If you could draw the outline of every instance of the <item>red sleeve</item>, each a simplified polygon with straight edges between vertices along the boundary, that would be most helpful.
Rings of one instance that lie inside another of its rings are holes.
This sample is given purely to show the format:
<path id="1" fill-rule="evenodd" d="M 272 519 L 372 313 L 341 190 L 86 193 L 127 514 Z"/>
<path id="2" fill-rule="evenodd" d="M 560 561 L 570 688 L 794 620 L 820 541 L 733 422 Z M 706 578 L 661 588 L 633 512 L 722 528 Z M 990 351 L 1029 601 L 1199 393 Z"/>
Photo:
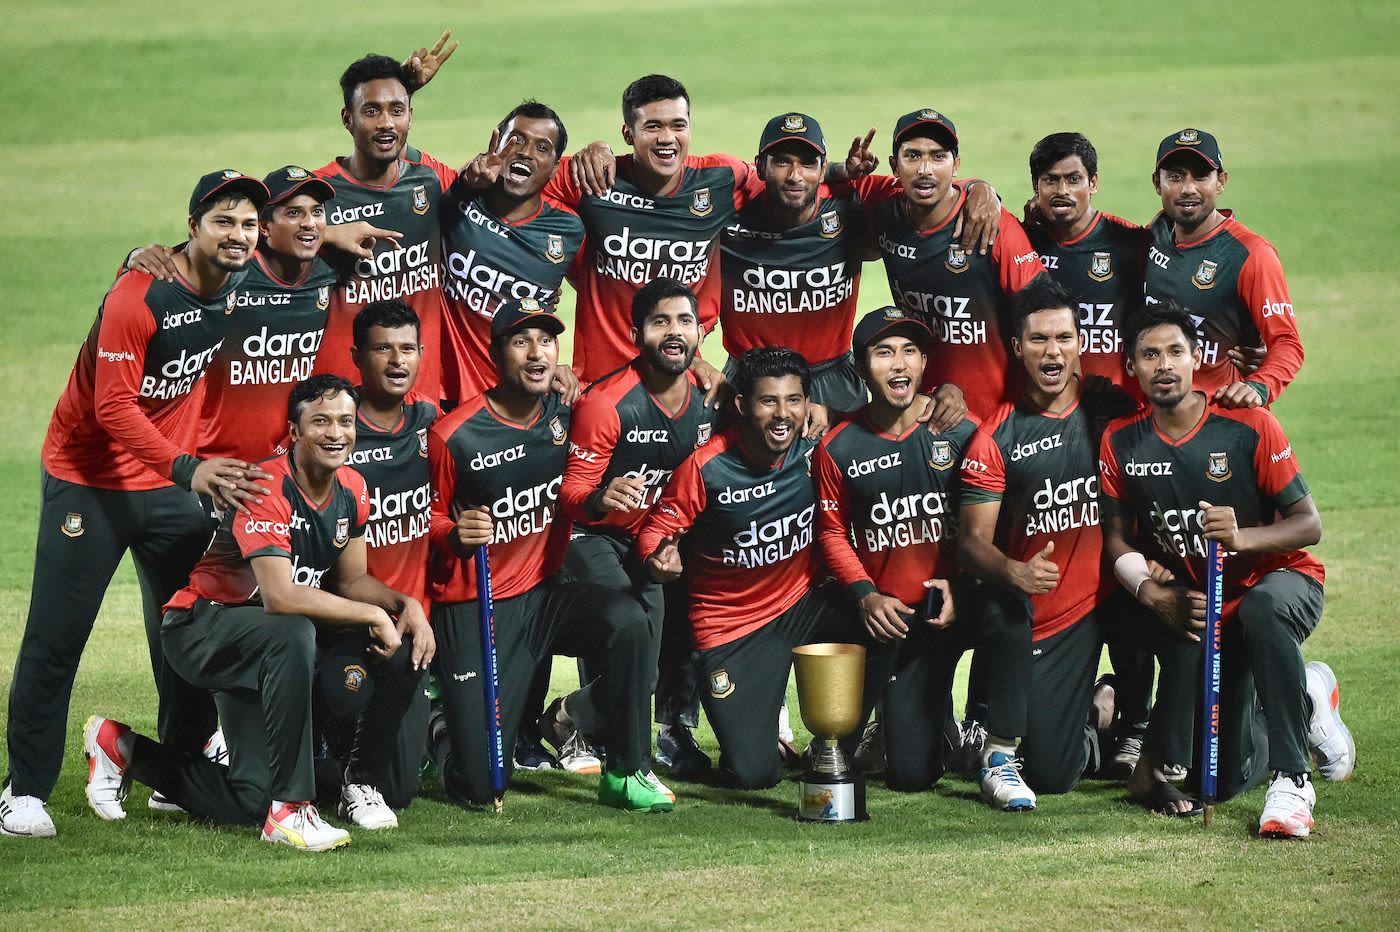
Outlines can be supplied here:
<path id="1" fill-rule="evenodd" d="M 1261 491 L 1282 508 L 1300 499 L 1303 495 L 1285 495 L 1285 490 L 1299 478 L 1300 474 L 1291 444 L 1285 435 L 1278 420 L 1271 412 L 1261 409 L 1251 409 L 1257 416 L 1251 419 L 1259 437 L 1255 452 L 1254 465 L 1256 480 Z M 1300 481 L 1297 488 L 1306 495 L 1305 487 Z"/>
<path id="2" fill-rule="evenodd" d="M 177 448 L 154 426 L 139 406 L 139 391 L 149 342 L 156 332 L 155 320 L 144 299 L 153 279 L 143 273 L 129 273 L 109 294 L 104 303 L 99 331 L 94 384 L 95 419 L 104 430 L 157 475 L 170 478 L 175 458 L 186 452 Z"/>
<path id="3" fill-rule="evenodd" d="M 849 536 L 850 512 L 845 484 L 839 468 L 829 453 L 825 444 L 820 444 L 815 453 L 817 486 L 819 502 L 818 526 L 820 546 L 828 567 L 842 584 L 849 587 L 862 582 L 867 583 L 873 590 L 874 584 L 851 544 Z"/>
<path id="4" fill-rule="evenodd" d="M 1238 281 L 1238 295 L 1250 314 L 1266 346 L 1265 360 L 1258 370 L 1245 377 L 1246 381 L 1262 384 L 1268 392 L 1267 402 L 1275 402 L 1287 386 L 1295 379 L 1303 364 L 1304 353 L 1288 288 L 1281 264 L 1273 247 L 1266 242 L 1252 246 L 1241 270 Z"/>
<path id="5" fill-rule="evenodd" d="M 859 197 L 864 206 L 869 207 L 882 202 L 894 199 L 903 193 L 902 185 L 895 176 L 871 174 L 849 183 Z"/>
<path id="6" fill-rule="evenodd" d="M 452 186 L 457 176 L 458 171 L 427 154 L 419 151 L 420 159 L 422 164 L 432 169 L 438 177 L 442 188 L 442 192 L 448 191 Z"/>
<path id="7" fill-rule="evenodd" d="M 674 473 L 661 498 L 640 527 L 637 537 L 637 553 L 644 560 L 656 550 L 663 538 L 688 532 L 699 514 L 704 510 L 707 499 L 698 461 L 699 454 L 691 454 Z"/>
<path id="8" fill-rule="evenodd" d="M 356 513 L 355 526 L 350 536 L 354 538 L 363 536 L 370 516 L 370 510 L 368 490 L 366 481 L 359 472 L 350 467 L 343 467 L 343 472 L 349 474 L 342 477 L 343 484 L 356 496 Z"/>
<path id="9" fill-rule="evenodd" d="M 1100 472 L 1100 489 L 1102 496 L 1118 500 L 1123 497 L 1119 467 L 1111 441 L 1113 430 L 1111 425 L 1104 433 L 1100 442 L 1099 468 Z"/>
<path id="10" fill-rule="evenodd" d="M 1046 273 L 1046 269 L 1028 238 L 1021 223 L 1003 207 L 1001 214 L 1000 229 L 992 248 L 992 256 L 997 267 L 1000 286 L 1007 296 L 1013 295 L 1038 275 Z"/>
<path id="11" fill-rule="evenodd" d="M 554 174 L 541 192 L 543 196 L 556 202 L 563 206 L 576 211 L 581 201 L 582 191 L 572 180 L 570 169 L 571 156 L 562 156 Z"/>
<path id="12" fill-rule="evenodd" d="M 436 429 L 431 429 L 428 438 L 428 449 L 431 490 L 429 541 L 432 548 L 456 557 L 457 553 L 452 544 L 456 526 L 455 518 L 449 513 L 455 494 L 456 464 L 446 446 L 444 436 Z"/>
<path id="13" fill-rule="evenodd" d="M 754 164 L 750 162 L 744 162 L 730 156 L 720 156 L 733 169 L 735 177 L 734 200 L 736 209 L 740 209 L 765 195 L 766 182 L 760 177 Z"/>
<path id="14" fill-rule="evenodd" d="M 979 427 L 970 440 L 961 467 L 961 477 L 965 492 L 963 504 L 999 500 L 1005 491 L 1005 474 L 1004 461 L 1000 450 L 991 436 Z"/>
<path id="15" fill-rule="evenodd" d="M 250 514 L 234 514 L 232 521 L 233 536 L 244 559 L 250 559 L 257 556 L 283 556 L 290 559 L 292 555 L 290 532 L 291 504 L 279 489 L 264 497 L 261 503 L 250 500 L 246 502 Z"/>
<path id="16" fill-rule="evenodd" d="M 575 406 L 570 428 L 569 449 L 560 494 L 560 501 L 565 513 L 571 520 L 593 523 L 596 519 L 584 512 L 585 501 L 600 485 L 620 436 L 620 424 L 616 409 L 609 399 L 590 394 L 581 398 Z M 601 523 L 623 526 L 629 523 L 627 516 L 617 512 L 605 512 Z"/>

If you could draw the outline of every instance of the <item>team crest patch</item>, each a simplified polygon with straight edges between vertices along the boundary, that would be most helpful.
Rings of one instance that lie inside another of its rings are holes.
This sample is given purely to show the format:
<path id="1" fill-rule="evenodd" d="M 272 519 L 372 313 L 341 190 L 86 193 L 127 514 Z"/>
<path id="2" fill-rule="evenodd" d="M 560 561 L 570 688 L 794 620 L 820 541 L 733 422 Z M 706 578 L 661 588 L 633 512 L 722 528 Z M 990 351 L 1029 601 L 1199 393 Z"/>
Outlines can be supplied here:
<path id="1" fill-rule="evenodd" d="M 422 215 L 428 211 L 429 203 L 425 185 L 416 185 L 413 190 L 413 209 L 416 214 Z"/>
<path id="2" fill-rule="evenodd" d="M 232 314 L 235 308 L 237 297 L 237 292 L 233 291 L 227 296 L 225 312 L 226 315 Z"/>
<path id="3" fill-rule="evenodd" d="M 420 428 L 417 432 L 418 441 L 419 445 L 418 450 L 420 457 L 426 458 L 428 454 L 428 428 Z"/>
<path id="4" fill-rule="evenodd" d="M 925 109 L 919 112 L 919 119 L 926 121 L 938 121 L 944 118 L 936 111 L 929 109 Z"/>
<path id="5" fill-rule="evenodd" d="M 806 450 L 804 454 L 805 461 L 806 475 L 811 478 L 812 474 L 812 458 L 815 447 L 813 447 Z"/>
<path id="6" fill-rule="evenodd" d="M 1113 272 L 1110 253 L 1104 252 L 1095 252 L 1092 257 L 1089 269 L 1088 275 L 1092 280 L 1101 282 L 1113 278 Z"/>
<path id="7" fill-rule="evenodd" d="M 85 531 L 82 514 L 77 513 L 68 513 L 65 517 L 60 529 L 64 535 L 72 538 L 76 538 L 83 535 Z"/>
<path id="8" fill-rule="evenodd" d="M 545 254 L 547 259 L 555 264 L 563 262 L 565 258 L 564 245 L 562 236 L 557 234 L 548 234 Z"/>
<path id="9" fill-rule="evenodd" d="M 286 172 L 287 180 L 292 181 L 298 181 L 306 179 L 310 177 L 310 173 L 303 168 L 296 166 L 289 166 Z"/>
<path id="10" fill-rule="evenodd" d="M 337 519 L 335 531 L 334 545 L 338 548 L 344 547 L 349 539 L 349 517 L 343 517 Z"/>
<path id="11" fill-rule="evenodd" d="M 1198 145 L 1200 142 L 1198 129 L 1186 129 L 1176 138 L 1176 143 L 1184 145 Z"/>
<path id="12" fill-rule="evenodd" d="M 1192 282 L 1198 289 L 1205 290 L 1211 288 L 1215 284 L 1216 272 L 1218 263 L 1204 259 L 1192 277 Z"/>
<path id="13" fill-rule="evenodd" d="M 709 441 L 712 435 L 712 425 L 708 423 L 699 425 L 697 434 L 696 447 L 700 447 Z"/>
<path id="14" fill-rule="evenodd" d="M 1223 482 L 1229 479 L 1232 474 L 1226 452 L 1211 452 L 1209 456 L 1209 463 L 1207 473 L 1207 477 L 1216 482 Z"/>
<path id="15" fill-rule="evenodd" d="M 735 687 L 726 670 L 721 668 L 711 674 L 710 693 L 713 698 L 722 699 L 733 693 Z"/>
<path id="16" fill-rule="evenodd" d="M 330 301 L 330 286 L 321 286 L 318 288 L 316 305 L 317 309 L 323 311 L 328 309 Z"/>
<path id="17" fill-rule="evenodd" d="M 902 310 L 896 307 L 891 306 L 884 309 L 883 315 L 884 319 L 889 320 L 904 319 L 906 316 Z"/>
<path id="18" fill-rule="evenodd" d="M 358 664 L 348 664 L 343 668 L 345 689 L 350 692 L 358 692 L 361 688 L 367 678 L 367 672 L 365 668 Z"/>
<path id="19" fill-rule="evenodd" d="M 556 445 L 561 445 L 565 442 L 567 435 L 566 431 L 559 416 L 557 415 L 549 422 L 549 429 L 552 442 Z"/>
<path id="20" fill-rule="evenodd" d="M 693 193 L 692 202 L 689 209 L 692 214 L 696 216 L 703 217 L 708 215 L 714 210 L 709 188 L 703 188 Z"/>
<path id="21" fill-rule="evenodd" d="M 782 131 L 790 133 L 799 133 L 806 130 L 805 121 L 801 114 L 790 114 L 785 116 L 782 126 Z"/>
<path id="22" fill-rule="evenodd" d="M 222 178 L 225 180 L 230 180 L 242 177 L 242 174 L 235 170 L 229 169 L 222 172 Z"/>
<path id="23" fill-rule="evenodd" d="M 527 297 L 520 299 L 521 310 L 530 313 L 538 313 L 543 311 L 543 307 L 536 299 Z"/>
<path id="24" fill-rule="evenodd" d="M 838 212 L 833 210 L 823 213 L 820 218 L 820 236 L 824 238 L 833 238 L 841 232 L 842 228 L 842 223 Z"/>
<path id="25" fill-rule="evenodd" d="M 932 444 L 929 465 L 938 470 L 946 470 L 952 466 L 954 458 L 951 443 L 944 440 L 933 440 Z"/>
<path id="26" fill-rule="evenodd" d="M 955 273 L 963 273 L 968 267 L 968 260 L 966 252 L 958 245 L 950 244 L 945 266 L 948 270 Z"/>

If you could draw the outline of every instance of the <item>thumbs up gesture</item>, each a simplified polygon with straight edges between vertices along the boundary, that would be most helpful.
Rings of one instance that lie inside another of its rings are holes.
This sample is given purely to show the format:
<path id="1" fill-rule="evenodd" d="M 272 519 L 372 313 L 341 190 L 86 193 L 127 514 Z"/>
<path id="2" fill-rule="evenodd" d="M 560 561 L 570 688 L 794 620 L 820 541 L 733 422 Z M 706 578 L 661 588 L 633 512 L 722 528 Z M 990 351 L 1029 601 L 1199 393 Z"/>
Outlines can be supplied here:
<path id="1" fill-rule="evenodd" d="M 1053 590 L 1059 582 L 1060 575 L 1057 565 L 1049 559 L 1054 552 L 1054 542 L 1050 541 L 1028 561 L 1023 563 L 1013 562 L 1010 568 L 1010 574 L 1015 585 L 1028 595 L 1043 595 Z"/>

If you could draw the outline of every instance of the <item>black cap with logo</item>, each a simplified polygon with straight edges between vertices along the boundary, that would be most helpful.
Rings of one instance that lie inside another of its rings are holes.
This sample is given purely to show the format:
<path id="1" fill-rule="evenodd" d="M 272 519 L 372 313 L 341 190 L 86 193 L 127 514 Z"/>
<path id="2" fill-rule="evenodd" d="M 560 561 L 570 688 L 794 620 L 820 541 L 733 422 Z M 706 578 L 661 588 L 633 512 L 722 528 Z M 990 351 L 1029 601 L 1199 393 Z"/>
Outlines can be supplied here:
<path id="1" fill-rule="evenodd" d="M 268 204 L 273 205 L 280 204 L 303 192 L 323 203 L 335 196 L 335 190 L 329 182 L 316 176 L 300 166 L 288 165 L 274 171 L 264 177 L 263 182 L 270 195 Z"/>
<path id="2" fill-rule="evenodd" d="M 1203 160 L 1216 171 L 1223 171 L 1223 161 L 1218 144 L 1214 136 L 1209 133 L 1193 128 L 1187 128 L 1163 139 L 1157 150 L 1156 167 L 1160 168 L 1163 162 L 1171 155 L 1178 152 L 1191 152 Z"/>
<path id="3" fill-rule="evenodd" d="M 259 180 L 232 169 L 224 169 L 204 175 L 195 186 L 189 204 L 189 212 L 192 216 L 200 205 L 221 194 L 236 192 L 242 193 L 252 201 L 259 211 L 268 203 L 270 195 L 266 186 Z"/>
<path id="4" fill-rule="evenodd" d="M 932 337 L 932 332 L 922 321 L 893 306 L 886 306 L 870 312 L 863 316 L 854 328 L 852 344 L 853 353 L 859 359 L 870 345 L 888 334 L 901 333 L 923 347 Z"/>
<path id="5" fill-rule="evenodd" d="M 924 129 L 927 134 L 942 142 L 950 149 L 958 149 L 958 139 L 955 127 L 950 118 L 932 109 L 927 108 L 902 115 L 896 122 L 893 139 L 893 146 L 896 153 L 901 142 L 916 130 Z"/>
<path id="6" fill-rule="evenodd" d="M 533 298 L 506 300 L 497 310 L 492 320 L 491 329 L 492 341 L 530 327 L 537 327 L 557 336 L 565 330 L 565 324 L 552 310 Z"/>
<path id="7" fill-rule="evenodd" d="M 794 112 L 777 116 L 768 121 L 760 138 L 758 155 L 762 155 L 769 149 L 785 141 L 796 140 L 806 143 L 824 157 L 827 153 L 823 132 L 818 122 L 806 114 Z"/>

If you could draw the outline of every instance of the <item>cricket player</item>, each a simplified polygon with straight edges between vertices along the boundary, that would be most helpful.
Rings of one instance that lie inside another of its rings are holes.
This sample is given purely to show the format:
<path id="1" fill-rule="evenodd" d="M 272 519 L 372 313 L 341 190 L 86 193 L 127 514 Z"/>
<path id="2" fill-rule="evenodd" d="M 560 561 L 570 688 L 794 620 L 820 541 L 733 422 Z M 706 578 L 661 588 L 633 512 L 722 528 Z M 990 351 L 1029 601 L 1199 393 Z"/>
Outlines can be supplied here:
<path id="1" fill-rule="evenodd" d="M 1285 276 L 1274 246 L 1236 220 L 1232 212 L 1215 207 L 1228 179 L 1216 138 L 1203 130 L 1188 128 L 1161 140 L 1152 181 L 1162 201 L 1162 212 L 1149 224 L 1152 238 L 1146 270 L 1147 301 L 1174 300 L 1196 317 L 1201 334 L 1202 368 L 1194 384 L 1224 407 L 1246 407 L 1272 404 L 1302 368 L 1304 353 Z M 1232 361 L 1242 347 L 1252 347 L 1262 341 L 1266 351 L 1262 364 L 1255 370 L 1244 374 Z"/>
<path id="2" fill-rule="evenodd" d="M 550 306 L 557 305 L 565 276 L 580 253 L 584 237 L 583 223 L 574 211 L 544 198 L 540 193 L 555 175 L 568 142 L 568 133 L 558 113 L 541 103 L 529 99 L 511 110 L 494 130 L 486 151 L 469 162 L 441 205 L 446 311 L 443 334 L 444 397 L 456 403 L 483 392 L 497 381 L 490 354 L 490 322 L 496 310 L 507 300 L 531 299 Z M 577 398 L 577 381 L 563 364 L 559 372 L 569 380 L 565 401 L 571 403 Z"/>
<path id="3" fill-rule="evenodd" d="M 178 278 L 162 282 L 139 270 L 121 273 L 105 297 L 52 417 L 43 446 L 39 526 L 31 604 L 10 687 L 7 726 L 9 772 L 0 801 L 0 832 L 20 837 L 52 837 L 56 828 L 44 805 L 60 773 L 73 680 L 109 581 L 125 554 L 131 551 L 142 590 L 148 645 L 160 699 L 159 734 L 173 746 L 198 752 L 217 726 L 208 696 L 184 683 L 167 664 L 159 637 L 161 605 L 184 584 L 209 535 L 196 491 L 224 507 L 241 506 L 265 493 L 258 469 L 245 460 L 196 457 L 197 412 L 204 386 L 202 376 L 223 340 L 258 234 L 258 213 L 269 197 L 262 182 L 231 169 L 202 176 L 189 200 L 189 246 L 177 259 Z"/>
<path id="4" fill-rule="evenodd" d="M 1094 418 L 1104 416 L 1102 395 L 1081 390 L 1078 359 L 1081 340 L 1073 295 L 1047 275 L 1026 286 L 1017 296 L 1011 314 L 1012 351 L 1023 368 L 1025 385 L 1018 402 L 1001 404 L 980 427 L 963 458 L 959 550 L 963 568 L 981 581 L 977 609 L 993 619 L 1018 622 L 1025 637 L 1023 669 L 1008 677 L 988 679 L 988 692 L 1025 696 L 1025 719 L 1019 753 L 1013 750 L 1014 735 L 989 729 L 981 774 L 982 797 L 996 809 L 1034 809 L 1037 793 L 1066 793 L 1096 758 L 1098 721 L 1090 699 L 1110 608 L 1104 604 L 1109 582 L 1100 577 L 1101 536 Z"/>
<path id="5" fill-rule="evenodd" d="M 473 555 L 478 546 L 488 546 L 499 671 L 499 705 L 503 747 L 513 749 L 537 665 L 556 652 L 585 657 L 598 678 L 546 709 L 539 731 L 558 748 L 577 730 L 589 741 L 606 743 L 609 761 L 599 778 L 599 802 L 629 811 L 670 812 L 674 800 L 648 776 L 646 712 L 650 685 L 648 620 L 640 604 L 626 593 L 576 579 L 561 569 L 571 524 L 556 513 L 567 453 L 570 413 L 552 389 L 563 321 L 534 299 L 512 300 L 499 307 L 492 321 L 492 355 L 500 379 L 495 387 L 455 409 L 429 431 L 429 456 L 433 487 L 430 583 L 433 622 L 441 647 L 439 665 L 448 734 L 432 738 L 445 789 L 455 798 L 478 805 L 492 799 L 485 729 L 482 646 Z"/>
<path id="6" fill-rule="evenodd" d="M 1264 837 L 1305 837 L 1312 831 L 1315 798 L 1308 753 L 1326 780 L 1346 780 L 1357 763 L 1354 739 L 1339 715 L 1337 678 L 1324 662 L 1305 663 L 1300 645 L 1315 630 L 1323 611 L 1324 566 L 1304 549 L 1321 539 L 1321 521 L 1294 451 L 1275 417 L 1261 406 L 1232 407 L 1193 386 L 1204 365 L 1196 315 L 1166 301 L 1131 319 L 1125 335 L 1130 371 L 1151 403 L 1149 410 L 1112 422 L 1100 445 L 1106 557 L 1125 590 L 1154 612 L 1188 649 L 1163 656 L 1161 680 L 1143 752 L 1129 789 L 1153 809 L 1168 805 L 1181 815 L 1200 810 L 1195 800 L 1163 788 L 1162 763 L 1192 761 L 1201 671 L 1199 639 L 1205 612 L 1205 541 L 1214 539 L 1225 550 L 1218 797 L 1225 800 L 1269 779 L 1258 831 Z M 1180 583 L 1164 585 L 1145 571 L 1148 557 L 1161 561 Z"/>
<path id="7" fill-rule="evenodd" d="M 684 577 L 690 591 L 690 618 L 700 656 L 702 704 L 720 745 L 720 776 L 740 789 L 775 786 L 783 770 L 772 726 L 785 697 L 793 647 L 821 641 L 866 642 L 853 607 L 836 584 L 825 584 L 814 542 L 817 503 L 810 462 L 817 441 L 801 436 L 809 401 L 810 371 L 801 356 L 785 348 L 751 349 L 742 359 L 735 385 L 738 419 L 683 462 L 639 530 L 637 547 L 653 580 L 667 582 Z"/>
<path id="8" fill-rule="evenodd" d="M 659 725 L 656 760 L 673 775 L 687 777 L 708 770 L 711 764 L 690 731 L 698 725 L 698 700 L 683 585 L 662 586 L 648 578 L 635 551 L 635 535 L 679 464 L 709 441 L 718 412 L 704 404 L 705 391 L 690 368 L 702 338 L 696 298 L 689 288 L 677 279 L 659 278 L 645 285 L 633 298 L 633 338 L 637 353 L 631 364 L 593 383 L 576 404 L 570 434 L 570 452 L 559 499 L 565 513 L 575 524 L 566 564 L 577 576 L 636 596 L 649 615 L 655 676 L 655 718 Z"/>
<path id="9" fill-rule="evenodd" d="M 216 821 L 261 826 L 261 840 L 311 851 L 324 851 L 349 843 L 349 833 L 324 823 L 312 802 L 314 787 L 311 709 L 317 628 L 357 627 L 369 637 L 365 663 L 378 687 L 356 733 L 347 780 L 367 781 L 383 768 L 417 676 L 433 658 L 435 637 L 417 600 L 389 588 L 367 572 L 364 534 L 370 507 L 365 481 L 345 463 L 355 443 L 356 394 L 348 381 L 324 374 L 296 384 L 286 403 L 293 448 L 285 455 L 264 462 L 273 489 L 244 514 L 229 511 L 186 586 L 169 603 L 160 633 L 172 665 L 191 682 L 214 693 L 230 752 L 228 768 L 155 742 L 110 719 L 92 716 L 85 729 L 84 746 L 89 762 L 88 802 L 102 818 L 112 818 L 127 778 L 148 785 L 190 813 Z M 350 813 L 358 825 L 378 828 L 363 809 Z M 377 796 L 373 783 L 361 783 L 358 796 Z"/>

